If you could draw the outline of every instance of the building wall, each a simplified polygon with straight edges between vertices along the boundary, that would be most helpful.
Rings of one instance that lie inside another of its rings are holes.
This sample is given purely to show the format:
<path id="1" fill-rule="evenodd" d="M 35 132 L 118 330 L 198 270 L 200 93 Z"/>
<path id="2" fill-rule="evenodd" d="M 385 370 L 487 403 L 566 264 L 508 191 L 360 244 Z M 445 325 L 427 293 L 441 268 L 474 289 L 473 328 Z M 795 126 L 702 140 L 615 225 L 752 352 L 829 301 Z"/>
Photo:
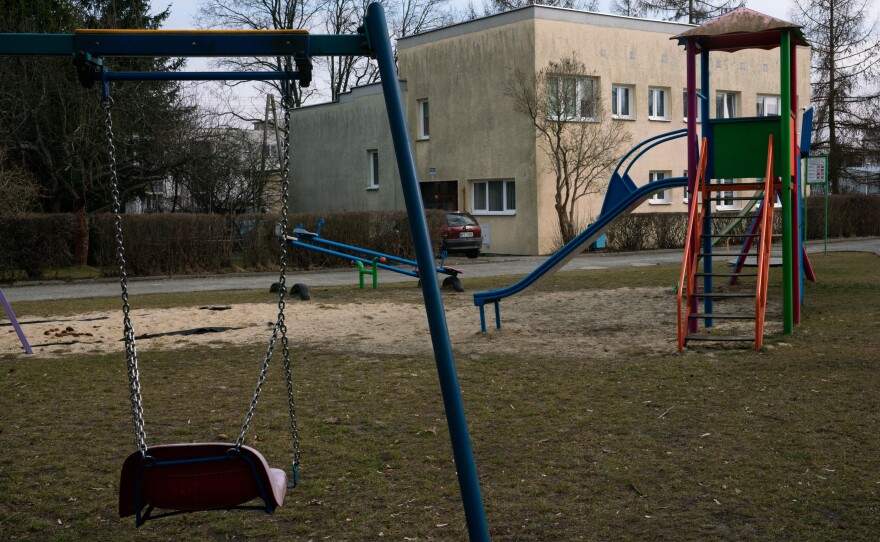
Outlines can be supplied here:
<path id="1" fill-rule="evenodd" d="M 415 153 L 417 171 L 421 181 L 458 181 L 458 207 L 472 212 L 473 181 L 490 180 L 514 180 L 516 193 L 516 212 L 508 215 L 479 215 L 478 219 L 488 233 L 490 245 L 483 250 L 492 252 L 534 254 L 539 250 L 537 219 L 536 151 L 533 128 L 527 118 L 512 113 L 508 99 L 504 95 L 504 84 L 516 69 L 529 73 L 534 67 L 534 20 L 517 13 L 484 20 L 451 27 L 449 38 L 441 32 L 426 34 L 430 38 L 423 43 L 419 37 L 399 41 L 399 70 L 407 79 L 406 111 Z M 431 123 L 429 139 L 416 139 L 419 122 L 419 101 L 428 99 Z"/>
<path id="2" fill-rule="evenodd" d="M 420 182 L 458 181 L 458 208 L 476 213 L 490 241 L 485 252 L 520 254 L 546 254 L 553 250 L 557 230 L 554 176 L 528 117 L 513 110 L 513 103 L 504 88 L 517 70 L 533 75 L 553 61 L 575 52 L 599 81 L 599 88 L 609 112 L 612 83 L 633 86 L 633 119 L 609 121 L 623 126 L 632 133 L 632 146 L 654 135 L 686 127 L 682 99 L 686 78 L 685 51 L 669 38 L 688 29 L 690 25 L 533 6 L 404 38 L 398 41 L 399 75 L 406 80 L 404 104 Z M 404 207 L 380 88 L 376 85 L 355 90 L 336 103 L 299 109 L 293 116 L 295 210 L 400 209 Z M 715 117 L 715 92 L 732 90 L 737 96 L 737 116 L 754 116 L 758 94 L 779 95 L 779 50 L 711 54 L 710 112 Z M 650 171 L 663 171 L 674 177 L 683 175 L 687 166 L 684 138 L 656 148 L 641 158 L 630 174 L 638 186 L 648 182 Z M 473 210 L 473 181 L 514 180 L 516 189 L 516 213 L 483 215 Z M 648 86 L 668 89 L 667 120 L 648 120 Z M 809 106 L 809 48 L 798 48 L 798 90 L 801 106 Z M 382 169 L 380 190 L 367 190 L 367 149 L 379 148 Z M 668 203 L 645 203 L 638 211 L 686 212 L 682 190 L 671 191 Z M 585 224 L 597 218 L 605 191 L 601 193 L 586 200 L 579 210 Z M 430 113 L 430 137 L 419 138 L 419 102 L 427 99 Z"/>
<path id="3" fill-rule="evenodd" d="M 295 212 L 318 212 L 400 210 L 405 208 L 381 86 L 377 84 L 357 88 L 341 96 L 339 102 L 305 107 L 293 110 L 291 116 L 291 210 Z M 379 154 L 379 188 L 369 188 L 371 166 L 368 150 L 377 150 Z M 404 96 L 406 86 L 403 81 L 400 86 Z"/>

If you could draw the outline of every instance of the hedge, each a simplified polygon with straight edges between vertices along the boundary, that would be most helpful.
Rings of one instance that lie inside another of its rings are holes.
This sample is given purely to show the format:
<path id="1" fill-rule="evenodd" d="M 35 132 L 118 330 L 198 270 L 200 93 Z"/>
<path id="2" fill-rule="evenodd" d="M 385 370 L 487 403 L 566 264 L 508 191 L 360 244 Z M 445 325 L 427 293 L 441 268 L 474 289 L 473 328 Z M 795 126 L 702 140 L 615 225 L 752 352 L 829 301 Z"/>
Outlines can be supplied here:
<path id="1" fill-rule="evenodd" d="M 45 270 L 51 268 L 70 267 L 77 226 L 76 216 L 72 214 L 23 214 L 11 216 L 0 217 L 0 280 L 10 281 L 23 278 L 38 279 L 42 277 Z"/>

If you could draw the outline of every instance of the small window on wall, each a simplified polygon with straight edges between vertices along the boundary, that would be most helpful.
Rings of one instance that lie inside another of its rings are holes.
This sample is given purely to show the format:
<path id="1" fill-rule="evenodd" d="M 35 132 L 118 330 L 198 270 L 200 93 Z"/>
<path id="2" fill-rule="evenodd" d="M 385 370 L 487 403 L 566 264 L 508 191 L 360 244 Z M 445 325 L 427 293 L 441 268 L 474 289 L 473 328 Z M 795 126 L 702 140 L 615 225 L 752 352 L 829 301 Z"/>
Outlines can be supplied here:
<path id="1" fill-rule="evenodd" d="M 648 201 L 651 204 L 669 204 L 670 202 L 668 189 L 654 193 Z M 661 171 L 653 171 L 649 173 L 649 182 L 655 182 L 669 177 L 671 172 Z"/>
<path id="2" fill-rule="evenodd" d="M 683 96 L 682 100 L 683 106 L 683 120 L 686 121 L 688 120 L 688 113 L 687 92 L 686 88 L 683 92 Z M 696 122 L 701 122 L 702 118 L 702 113 L 701 103 L 698 95 L 696 102 Z M 695 91 L 699 96 L 700 92 L 700 88 Z"/>
<path id="3" fill-rule="evenodd" d="M 419 130 L 419 139 L 429 139 L 430 133 L 430 125 L 429 121 L 430 117 L 429 112 L 429 103 L 427 99 L 418 100 Z"/>
<path id="4" fill-rule="evenodd" d="M 739 210 L 739 208 L 736 204 L 736 202 L 733 198 L 735 197 L 735 192 L 731 191 L 724 191 L 717 193 L 720 195 L 716 205 L 716 210 Z M 733 184 L 736 179 L 719 179 L 719 184 Z"/>
<path id="5" fill-rule="evenodd" d="M 369 177 L 368 178 L 369 183 L 367 189 L 375 190 L 379 188 L 379 155 L 378 150 L 368 150 Z"/>
<path id="6" fill-rule="evenodd" d="M 688 188 L 686 185 L 683 189 L 683 201 L 684 205 L 689 203 Z M 688 177 L 688 170 L 683 171 L 683 177 Z"/>
<path id="7" fill-rule="evenodd" d="M 598 79 L 591 77 L 576 77 L 548 76 L 546 83 L 548 117 L 552 119 L 575 120 L 594 120 L 596 116 L 596 94 L 598 87 Z"/>
<path id="8" fill-rule="evenodd" d="M 632 99 L 633 99 L 633 87 L 624 85 L 612 85 L 612 118 L 629 119 L 634 118 Z"/>
<path id="9" fill-rule="evenodd" d="M 734 118 L 738 117 L 737 106 L 737 97 L 736 93 L 723 91 L 719 91 L 716 95 L 716 118 Z"/>
<path id="10" fill-rule="evenodd" d="M 648 116 L 650 120 L 664 120 L 668 119 L 668 89 L 660 88 L 648 88 Z"/>
<path id="11" fill-rule="evenodd" d="M 765 116 L 780 116 L 780 96 L 764 95 L 758 95 L 757 99 L 756 116 L 760 117 Z"/>
<path id="12" fill-rule="evenodd" d="M 472 208 L 474 214 L 489 215 L 495 214 L 502 215 L 515 214 L 516 204 L 515 181 L 511 180 L 492 180 L 488 181 L 474 181 L 472 187 Z"/>

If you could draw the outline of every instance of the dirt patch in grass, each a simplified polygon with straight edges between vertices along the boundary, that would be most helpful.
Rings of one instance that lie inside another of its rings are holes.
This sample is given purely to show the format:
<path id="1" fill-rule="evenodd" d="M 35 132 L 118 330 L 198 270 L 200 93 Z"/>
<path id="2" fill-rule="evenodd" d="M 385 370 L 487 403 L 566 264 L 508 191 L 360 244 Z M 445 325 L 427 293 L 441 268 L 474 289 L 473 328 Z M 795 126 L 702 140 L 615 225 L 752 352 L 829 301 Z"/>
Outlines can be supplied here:
<path id="1" fill-rule="evenodd" d="M 486 307 L 488 334 L 479 333 L 479 313 L 468 293 L 445 293 L 446 317 L 454 350 L 476 359 L 490 355 L 546 356 L 549 346 L 557 359 L 581 359 L 585 353 L 602 360 L 622 355 L 661 355 L 676 350 L 675 298 L 673 287 L 629 287 L 580 291 L 558 291 L 552 287 L 501 301 L 502 329 L 495 329 L 493 306 Z M 318 293 L 311 301 L 289 301 L 286 319 L 291 339 L 303 347 L 369 355 L 392 354 L 431 355 L 432 349 L 420 290 L 412 288 L 365 292 L 355 291 L 346 298 L 335 296 L 323 301 Z M 236 328 L 222 331 L 139 339 L 138 351 L 179 349 L 195 347 L 222 348 L 267 342 L 278 311 L 270 301 L 260 303 L 238 303 L 223 311 L 207 310 L 198 306 L 165 308 L 134 309 L 130 315 L 138 337 L 198 329 Z M 122 311 L 101 311 L 66 316 L 58 321 L 44 321 L 22 326 L 37 356 L 57 356 L 122 352 Z M 20 348 L 17 337 L 9 328 L 0 335 L 0 351 L 13 352 Z M 753 323 L 719 322 L 720 329 L 739 326 L 743 335 L 751 334 Z M 778 302 L 771 302 L 770 312 L 778 311 Z M 768 332 L 772 333 L 779 328 L 770 321 Z"/>

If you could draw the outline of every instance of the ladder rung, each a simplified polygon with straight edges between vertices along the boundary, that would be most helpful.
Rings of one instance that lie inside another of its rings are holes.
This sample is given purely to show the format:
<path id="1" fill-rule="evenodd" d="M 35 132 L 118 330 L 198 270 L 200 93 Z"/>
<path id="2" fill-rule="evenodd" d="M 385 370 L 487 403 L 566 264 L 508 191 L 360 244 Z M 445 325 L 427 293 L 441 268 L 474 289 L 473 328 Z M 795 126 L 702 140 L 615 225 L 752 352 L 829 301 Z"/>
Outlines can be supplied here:
<path id="1" fill-rule="evenodd" d="M 694 313 L 689 316 L 690 318 L 705 319 L 736 319 L 753 320 L 755 315 L 749 314 L 720 314 Z"/>
<path id="2" fill-rule="evenodd" d="M 758 233 L 754 233 L 752 234 L 702 234 L 701 237 L 714 238 L 729 238 L 750 237 L 758 237 L 761 235 Z"/>
<path id="3" fill-rule="evenodd" d="M 745 257 L 757 256 L 757 253 L 752 252 L 742 253 L 728 253 L 716 252 L 708 253 L 700 252 L 697 256 L 704 257 L 732 257 L 747 256 Z"/>
<path id="4" fill-rule="evenodd" d="M 697 276 L 701 276 L 706 277 L 704 276 L 721 277 L 744 277 L 757 276 L 757 273 L 709 273 L 699 272 L 694 274 Z"/>
<path id="5" fill-rule="evenodd" d="M 754 201 L 763 200 L 763 196 L 757 197 L 750 197 L 737 196 L 733 197 L 718 197 L 708 198 L 700 201 L 712 201 L 716 202 L 723 201 Z"/>
<path id="6" fill-rule="evenodd" d="M 744 336 L 734 336 L 712 335 L 688 334 L 685 340 L 708 341 L 721 341 L 725 342 L 740 341 L 755 341 L 754 337 Z"/>

